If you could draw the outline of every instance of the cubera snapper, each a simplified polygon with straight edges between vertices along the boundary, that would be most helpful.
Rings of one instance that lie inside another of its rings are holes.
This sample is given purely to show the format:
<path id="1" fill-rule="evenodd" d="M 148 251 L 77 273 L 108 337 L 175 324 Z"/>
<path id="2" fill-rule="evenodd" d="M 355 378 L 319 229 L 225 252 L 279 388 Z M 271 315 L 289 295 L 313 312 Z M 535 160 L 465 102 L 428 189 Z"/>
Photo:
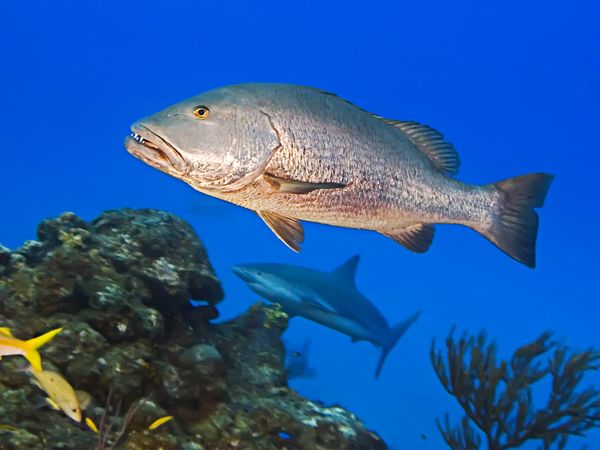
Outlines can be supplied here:
<path id="1" fill-rule="evenodd" d="M 249 83 L 218 88 L 183 101 L 133 124 L 125 145 L 130 153 L 152 166 L 184 181 L 199 191 L 255 211 L 282 241 L 297 252 L 305 237 L 300 220 L 352 228 L 373 230 L 393 239 L 414 252 L 427 252 L 433 238 L 435 223 L 465 225 L 480 233 L 510 256 L 530 267 L 534 267 L 538 217 L 533 208 L 542 207 L 553 176 L 542 173 L 529 174 L 486 185 L 467 184 L 453 178 L 459 167 L 459 158 L 453 146 L 444 140 L 441 133 L 428 126 L 414 122 L 387 119 L 368 112 L 337 96 L 314 88 L 285 84 Z"/>

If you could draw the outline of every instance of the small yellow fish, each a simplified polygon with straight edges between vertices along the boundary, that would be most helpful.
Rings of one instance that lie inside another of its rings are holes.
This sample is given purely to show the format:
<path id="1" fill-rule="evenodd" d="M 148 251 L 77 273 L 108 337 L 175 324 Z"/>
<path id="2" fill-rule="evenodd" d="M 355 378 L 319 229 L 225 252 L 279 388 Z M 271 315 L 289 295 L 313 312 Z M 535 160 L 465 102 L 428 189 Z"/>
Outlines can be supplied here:
<path id="1" fill-rule="evenodd" d="M 87 417 L 85 420 L 86 425 L 94 432 L 98 434 L 99 430 L 97 426 L 93 420 L 91 418 Z"/>
<path id="2" fill-rule="evenodd" d="M 77 394 L 71 385 L 59 374 L 55 372 L 47 370 L 38 371 L 32 370 L 28 371 L 35 379 L 36 383 L 48 396 L 47 402 L 55 409 L 61 410 L 66 415 L 73 420 L 80 423 L 82 419 L 81 406 Z"/>
<path id="3" fill-rule="evenodd" d="M 27 359 L 35 371 L 41 371 L 42 369 L 41 357 L 37 349 L 51 340 L 55 336 L 62 331 L 62 328 L 55 329 L 35 338 L 26 341 L 14 337 L 9 328 L 4 327 L 0 327 L 0 360 L 3 356 L 16 355 L 22 355 Z"/>
<path id="4" fill-rule="evenodd" d="M 173 419 L 173 416 L 168 415 L 170 416 L 165 416 L 158 419 L 153 422 L 148 426 L 148 430 L 153 430 L 170 421 Z"/>

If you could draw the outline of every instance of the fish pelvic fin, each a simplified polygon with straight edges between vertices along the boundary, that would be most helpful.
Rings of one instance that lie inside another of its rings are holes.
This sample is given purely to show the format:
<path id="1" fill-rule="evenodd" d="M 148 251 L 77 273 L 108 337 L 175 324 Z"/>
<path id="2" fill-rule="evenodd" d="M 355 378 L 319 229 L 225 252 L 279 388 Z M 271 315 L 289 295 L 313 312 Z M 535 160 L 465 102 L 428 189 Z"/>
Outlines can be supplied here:
<path id="1" fill-rule="evenodd" d="M 390 330 L 390 337 L 388 345 L 384 346 L 376 369 L 375 378 L 378 379 L 381 373 L 383 366 L 390 351 L 394 348 L 398 341 L 404 334 L 413 323 L 420 317 L 421 311 L 419 311 L 414 314 L 405 320 L 398 324 Z"/>
<path id="2" fill-rule="evenodd" d="M 433 240 L 435 230 L 433 225 L 429 224 L 416 224 L 410 226 L 389 232 L 390 231 L 380 232 L 380 233 L 394 240 L 402 245 L 409 250 L 416 253 L 425 253 L 429 248 Z"/>
<path id="3" fill-rule="evenodd" d="M 554 176 L 543 173 L 535 173 L 507 179 L 493 184 L 494 188 L 502 194 L 501 204 L 491 227 L 483 230 L 477 228 L 479 232 L 509 256 L 529 267 L 534 268 L 536 264 L 536 244 L 539 220 L 538 216 L 534 209 L 542 207 Z"/>
<path id="4" fill-rule="evenodd" d="M 37 350 L 38 348 L 52 340 L 56 335 L 62 331 L 62 328 L 57 328 L 35 338 L 25 341 L 24 350 L 24 356 L 28 361 L 34 370 L 38 372 L 42 370 L 42 366 L 40 354 Z"/>
<path id="5" fill-rule="evenodd" d="M 267 225 L 284 244 L 294 251 L 299 252 L 301 248 L 301 245 L 304 240 L 304 231 L 301 223 L 297 219 L 292 218 L 268 211 L 257 211 L 257 213 Z"/>

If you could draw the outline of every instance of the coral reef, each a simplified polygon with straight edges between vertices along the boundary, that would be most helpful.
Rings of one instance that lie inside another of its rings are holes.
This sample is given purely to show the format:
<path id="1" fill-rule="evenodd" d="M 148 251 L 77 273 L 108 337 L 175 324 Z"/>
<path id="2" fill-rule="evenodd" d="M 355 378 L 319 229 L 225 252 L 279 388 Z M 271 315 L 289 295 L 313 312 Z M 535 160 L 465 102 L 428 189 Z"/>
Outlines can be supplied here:
<path id="1" fill-rule="evenodd" d="M 565 448 L 569 436 L 583 436 L 586 430 L 600 426 L 600 392 L 592 386 L 579 389 L 586 372 L 597 369 L 600 358 L 600 352 L 593 349 L 579 352 L 569 351 L 566 347 L 551 341 L 551 333 L 545 332 L 534 341 L 517 349 L 509 360 L 498 360 L 495 343 L 489 343 L 484 332 L 476 336 L 464 335 L 455 342 L 452 330 L 446 341 L 446 363 L 441 351 L 436 350 L 434 340 L 430 354 L 432 363 L 439 379 L 448 393 L 454 396 L 466 414 L 458 426 L 451 426 L 447 414 L 442 424 L 438 419 L 437 425 L 448 446 L 455 450 L 476 450 L 480 448 L 483 434 L 489 450 L 500 450 L 520 447 L 528 441 L 540 441 L 544 450 Z M 546 403 L 540 408 L 535 407 L 533 387 L 537 387 L 544 391 L 540 385 L 549 377 L 549 391 Z M 552 349 L 554 350 L 547 362 L 541 359 Z"/>
<path id="2" fill-rule="evenodd" d="M 32 384 L 28 374 L 19 369 L 28 366 L 23 358 L 14 355 L 0 361 L 0 449 L 127 449 L 131 450 L 322 449 L 386 449 L 385 444 L 353 415 L 339 407 L 326 407 L 301 397 L 287 386 L 281 335 L 287 326 L 287 316 L 280 311 L 257 304 L 235 320 L 219 324 L 209 322 L 218 316 L 216 306 L 223 297 L 223 290 L 208 260 L 205 249 L 189 225 L 169 214 L 155 210 L 126 210 L 109 211 L 89 223 L 70 213 L 40 223 L 37 239 L 13 251 L 0 246 L 0 326 L 10 327 L 17 338 L 29 338 L 59 326 L 65 329 L 41 350 L 44 368 L 61 373 L 78 391 L 82 391 L 91 399 L 83 414 L 98 426 L 98 433 L 44 406 L 44 393 Z M 147 427 L 158 418 L 171 414 L 174 419 L 151 431 Z M 202 301 L 201 307 L 191 307 L 189 299 Z"/>

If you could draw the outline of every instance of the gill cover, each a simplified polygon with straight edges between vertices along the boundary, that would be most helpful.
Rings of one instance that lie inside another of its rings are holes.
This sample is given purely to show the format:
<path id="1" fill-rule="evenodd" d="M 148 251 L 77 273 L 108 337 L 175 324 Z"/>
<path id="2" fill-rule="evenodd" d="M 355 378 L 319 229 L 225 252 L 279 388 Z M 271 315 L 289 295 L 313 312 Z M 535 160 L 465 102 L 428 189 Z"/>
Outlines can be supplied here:
<path id="1" fill-rule="evenodd" d="M 236 189 L 256 178 L 265 167 L 274 151 L 280 146 L 277 132 L 267 112 L 263 110 L 254 97 L 234 87 L 226 87 L 206 92 L 174 105 L 144 120 L 144 125 L 171 145 L 188 164 L 182 179 L 197 189 L 216 189 L 221 190 Z M 211 113 L 199 117 L 198 112 L 199 105 L 209 109 Z"/>

